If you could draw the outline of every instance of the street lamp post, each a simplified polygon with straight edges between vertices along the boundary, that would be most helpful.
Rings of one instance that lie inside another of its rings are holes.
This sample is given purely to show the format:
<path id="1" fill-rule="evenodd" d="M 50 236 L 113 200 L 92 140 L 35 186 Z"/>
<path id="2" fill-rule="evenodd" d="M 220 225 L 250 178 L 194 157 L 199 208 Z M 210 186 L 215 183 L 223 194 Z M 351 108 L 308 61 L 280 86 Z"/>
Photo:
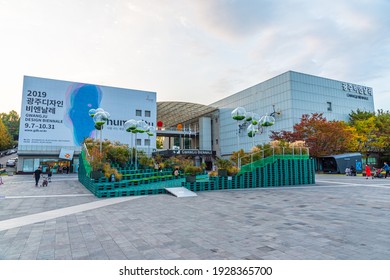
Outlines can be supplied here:
<path id="1" fill-rule="evenodd" d="M 148 126 L 146 122 L 142 120 L 138 120 L 137 122 L 136 120 L 136 129 L 135 129 L 131 132 L 135 133 L 136 136 L 135 141 L 135 167 L 137 170 L 138 166 L 137 143 L 137 133 L 143 133 L 147 130 Z"/>
<path id="2" fill-rule="evenodd" d="M 155 127 L 151 126 L 149 126 L 146 131 L 146 132 L 148 136 L 149 141 L 148 150 L 148 156 L 150 156 L 150 137 L 154 135 L 155 131 Z"/>
<path id="3" fill-rule="evenodd" d="M 252 147 L 254 147 L 254 139 L 256 135 L 259 131 L 258 126 L 253 124 L 252 122 L 248 127 L 247 129 L 247 133 L 248 137 L 252 138 Z"/>
<path id="4" fill-rule="evenodd" d="M 92 119 L 96 113 L 96 109 L 90 109 L 89 111 L 89 115 Z M 95 127 L 95 140 L 97 140 L 97 133 L 96 124 Z"/>
<path id="5" fill-rule="evenodd" d="M 124 128 L 126 132 L 130 132 L 131 134 L 130 148 L 130 152 L 131 164 L 133 164 L 133 132 L 137 127 L 137 121 L 133 120 L 135 119 L 131 119 L 127 121 L 126 121 L 124 125 Z"/>
<path id="6" fill-rule="evenodd" d="M 236 107 L 231 113 L 231 117 L 235 120 L 237 121 L 237 126 L 238 124 L 237 131 L 237 151 L 239 150 L 240 142 L 239 136 L 240 130 L 240 121 L 244 120 L 246 117 L 246 110 L 242 107 Z"/>
<path id="7" fill-rule="evenodd" d="M 100 130 L 100 153 L 102 153 L 102 134 L 103 126 L 109 118 L 110 116 L 110 114 L 102 109 L 103 108 L 100 108 L 96 109 L 93 119 L 95 123 L 95 128 L 98 130 Z"/>

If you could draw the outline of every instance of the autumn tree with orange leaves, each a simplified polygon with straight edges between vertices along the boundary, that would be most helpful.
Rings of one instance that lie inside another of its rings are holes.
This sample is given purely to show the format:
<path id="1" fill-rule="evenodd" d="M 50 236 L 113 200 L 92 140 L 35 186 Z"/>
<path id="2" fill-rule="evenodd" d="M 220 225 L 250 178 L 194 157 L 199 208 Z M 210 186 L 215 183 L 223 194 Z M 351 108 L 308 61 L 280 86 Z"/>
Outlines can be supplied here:
<path id="1" fill-rule="evenodd" d="M 353 151 L 357 149 L 358 145 L 355 128 L 342 121 L 329 121 L 324 117 L 322 113 L 314 113 L 310 115 L 306 114 L 302 115 L 300 123 L 298 123 L 293 126 L 293 131 L 271 131 L 271 136 L 269 137 L 273 140 L 282 140 L 290 142 L 299 141 L 304 141 L 310 150 L 310 155 L 314 157 L 318 157 L 335 154 L 339 154 Z"/>

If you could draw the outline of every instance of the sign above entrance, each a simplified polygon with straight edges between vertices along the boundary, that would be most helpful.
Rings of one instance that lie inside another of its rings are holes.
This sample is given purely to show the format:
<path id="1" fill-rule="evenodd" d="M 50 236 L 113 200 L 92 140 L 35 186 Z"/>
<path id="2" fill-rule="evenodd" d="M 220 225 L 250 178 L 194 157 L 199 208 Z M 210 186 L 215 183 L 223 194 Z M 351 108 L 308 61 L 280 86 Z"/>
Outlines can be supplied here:
<path id="1" fill-rule="evenodd" d="M 62 159 L 71 160 L 73 159 L 74 151 L 74 150 L 63 148 L 60 151 L 60 153 L 59 158 Z"/>
<path id="2" fill-rule="evenodd" d="M 154 154 L 152 155 L 160 154 L 158 155 L 167 156 L 184 155 L 193 156 L 211 156 L 213 155 L 213 151 L 209 150 L 188 149 L 172 149 L 174 150 L 167 149 L 169 150 L 164 150 L 152 153 Z"/>
<path id="3" fill-rule="evenodd" d="M 186 155 L 212 155 L 212 151 L 208 150 L 204 150 L 190 149 L 185 149 L 183 150 L 178 150 L 179 154 Z"/>

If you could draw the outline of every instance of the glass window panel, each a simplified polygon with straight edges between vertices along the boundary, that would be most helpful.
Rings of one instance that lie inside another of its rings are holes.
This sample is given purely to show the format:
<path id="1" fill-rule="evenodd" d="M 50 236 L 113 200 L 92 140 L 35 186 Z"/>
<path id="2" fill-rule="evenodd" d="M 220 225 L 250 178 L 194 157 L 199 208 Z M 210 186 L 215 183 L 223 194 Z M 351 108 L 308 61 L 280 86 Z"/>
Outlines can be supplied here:
<path id="1" fill-rule="evenodd" d="M 33 172 L 34 170 L 34 159 L 24 159 L 23 163 L 23 167 L 22 168 L 23 172 Z"/>

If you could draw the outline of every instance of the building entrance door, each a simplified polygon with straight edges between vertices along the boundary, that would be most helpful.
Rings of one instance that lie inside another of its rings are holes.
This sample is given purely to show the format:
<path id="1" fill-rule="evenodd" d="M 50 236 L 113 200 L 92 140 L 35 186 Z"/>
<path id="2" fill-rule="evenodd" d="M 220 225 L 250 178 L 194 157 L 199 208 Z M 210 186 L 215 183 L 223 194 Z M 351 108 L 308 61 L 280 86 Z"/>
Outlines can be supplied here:
<path id="1" fill-rule="evenodd" d="M 42 170 L 44 173 L 49 171 L 49 167 L 53 174 L 67 174 L 73 172 L 71 169 L 71 161 L 64 160 L 58 159 L 49 159 L 41 161 L 40 165 L 42 166 Z"/>

